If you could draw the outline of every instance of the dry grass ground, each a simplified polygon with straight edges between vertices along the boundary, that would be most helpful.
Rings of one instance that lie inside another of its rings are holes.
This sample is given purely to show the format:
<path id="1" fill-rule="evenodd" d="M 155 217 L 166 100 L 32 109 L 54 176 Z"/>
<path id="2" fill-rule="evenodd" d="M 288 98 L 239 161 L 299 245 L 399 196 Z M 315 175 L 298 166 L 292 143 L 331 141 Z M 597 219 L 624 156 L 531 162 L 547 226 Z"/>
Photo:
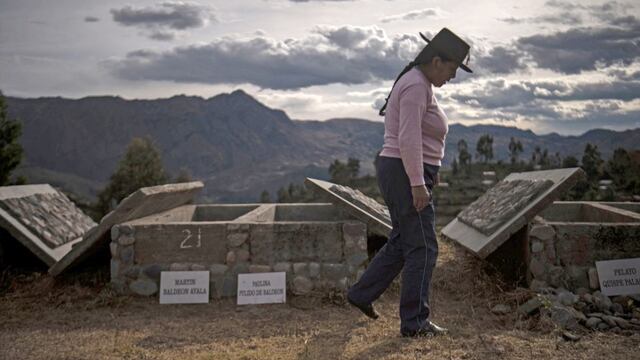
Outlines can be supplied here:
<path id="1" fill-rule="evenodd" d="M 450 243 L 441 242 L 441 253 L 434 277 L 432 304 L 435 322 L 450 327 L 451 335 L 437 338 L 407 339 L 399 336 L 398 302 L 399 292 L 395 285 L 375 304 L 383 316 L 377 321 L 369 320 L 341 302 L 340 298 L 289 297 L 287 304 L 238 307 L 231 298 L 204 305 L 159 305 L 157 298 L 134 298 L 114 296 L 104 285 L 108 277 L 105 272 L 77 274 L 55 281 L 46 275 L 37 273 L 3 273 L 4 290 L 0 297 L 0 359 L 538 359 L 640 359 L 640 334 L 624 336 L 609 333 L 583 332 L 581 341 L 573 342 L 562 341 L 552 324 L 544 319 L 535 318 L 520 320 L 514 314 L 502 316 L 493 315 L 490 310 L 496 303 L 508 303 L 515 306 L 529 295 L 526 290 L 504 291 L 499 280 L 488 275 L 481 263 Z"/>

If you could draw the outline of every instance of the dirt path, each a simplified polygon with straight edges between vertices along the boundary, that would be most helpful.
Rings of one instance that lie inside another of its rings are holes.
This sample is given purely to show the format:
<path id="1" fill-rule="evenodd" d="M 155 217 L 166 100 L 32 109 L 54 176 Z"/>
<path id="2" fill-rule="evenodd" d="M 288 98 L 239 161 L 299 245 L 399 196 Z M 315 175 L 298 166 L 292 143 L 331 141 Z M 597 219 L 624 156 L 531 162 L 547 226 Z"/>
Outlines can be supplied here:
<path id="1" fill-rule="evenodd" d="M 14 280 L 10 289 L 0 296 L 0 359 L 423 359 L 640 359 L 640 333 L 630 336 L 585 332 L 579 342 L 567 342 L 558 339 L 558 334 L 551 324 L 537 319 L 518 320 L 515 315 L 496 316 L 488 310 L 497 303 L 505 302 L 515 305 L 520 296 L 518 292 L 503 292 L 497 285 L 498 281 L 485 274 L 480 263 L 449 243 L 443 242 L 434 279 L 432 304 L 435 322 L 450 327 L 450 336 L 431 339 L 406 339 L 399 336 L 397 307 L 399 290 L 395 285 L 375 304 L 383 316 L 378 321 L 371 321 L 345 305 L 335 304 L 325 298 L 289 298 L 287 304 L 237 307 L 231 298 L 202 305 L 160 306 L 155 298 L 141 299 L 114 296 L 106 291 L 99 291 L 105 279 L 105 274 L 88 279 L 81 276 L 56 282 L 45 275 L 32 274 L 22 275 Z"/>

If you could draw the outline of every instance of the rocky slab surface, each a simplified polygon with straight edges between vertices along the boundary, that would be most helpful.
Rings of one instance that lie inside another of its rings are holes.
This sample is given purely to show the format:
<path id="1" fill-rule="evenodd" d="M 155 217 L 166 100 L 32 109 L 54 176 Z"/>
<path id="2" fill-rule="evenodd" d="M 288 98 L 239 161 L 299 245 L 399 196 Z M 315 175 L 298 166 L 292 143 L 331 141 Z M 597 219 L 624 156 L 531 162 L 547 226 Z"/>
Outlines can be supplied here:
<path id="1" fill-rule="evenodd" d="M 304 183 L 320 197 L 326 199 L 353 217 L 367 224 L 368 231 L 377 235 L 387 237 L 391 229 L 391 221 L 387 207 L 381 204 L 359 191 L 349 187 L 317 179 L 307 178 Z"/>
<path id="2" fill-rule="evenodd" d="M 115 209 L 103 217 L 98 225 L 93 229 L 85 234 L 82 240 L 75 245 L 67 254 L 48 270 L 51 275 L 56 276 L 72 266 L 108 247 L 111 228 L 115 225 L 177 207 L 191 202 L 193 198 L 204 186 L 202 182 L 197 181 L 187 183 L 169 184 L 140 188 L 121 201 Z"/>
<path id="3" fill-rule="evenodd" d="M 50 248 L 55 248 L 80 237 L 91 228 L 96 225 L 94 221 L 73 204 L 65 195 L 56 191 L 52 193 L 38 193 L 28 196 L 0 200 L 0 206 L 37 236 Z"/>
<path id="4" fill-rule="evenodd" d="M 514 216 L 534 199 L 543 191 L 546 190 L 554 184 L 551 180 L 515 180 L 511 181 L 502 181 L 489 190 L 460 213 L 458 217 L 462 222 L 472 227 L 486 235 L 490 235 L 509 219 Z"/>
<path id="5" fill-rule="evenodd" d="M 335 184 L 329 188 L 339 195 L 351 202 L 357 206 L 367 209 L 371 215 L 390 225 L 391 221 L 388 208 L 375 200 L 367 196 L 360 191 L 349 187 Z"/>

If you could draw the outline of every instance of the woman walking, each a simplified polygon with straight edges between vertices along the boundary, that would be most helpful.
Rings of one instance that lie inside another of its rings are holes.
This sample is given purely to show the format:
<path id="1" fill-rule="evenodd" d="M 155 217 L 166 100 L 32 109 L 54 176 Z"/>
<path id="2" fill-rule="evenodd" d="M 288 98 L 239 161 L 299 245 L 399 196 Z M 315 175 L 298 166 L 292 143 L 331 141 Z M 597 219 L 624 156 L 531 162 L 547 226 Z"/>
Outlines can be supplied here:
<path id="1" fill-rule="evenodd" d="M 387 288 L 402 269 L 402 279 L 400 305 L 400 331 L 403 336 L 427 336 L 444 334 L 447 330 L 430 322 L 429 294 L 431 278 L 438 252 L 435 228 L 435 214 L 431 194 L 433 187 L 438 181 L 438 171 L 444 154 L 445 138 L 448 131 L 448 119 L 434 96 L 433 87 L 439 88 L 455 77 L 457 68 L 472 72 L 467 66 L 470 46 L 445 27 L 431 41 L 420 34 L 428 43 L 414 60 L 398 76 L 379 114 L 385 116 L 384 147 L 376 160 L 376 171 L 379 187 L 390 212 L 392 227 L 387 243 L 376 255 L 363 275 L 348 291 L 348 301 L 369 317 L 375 319 L 378 315 L 372 304 Z"/>

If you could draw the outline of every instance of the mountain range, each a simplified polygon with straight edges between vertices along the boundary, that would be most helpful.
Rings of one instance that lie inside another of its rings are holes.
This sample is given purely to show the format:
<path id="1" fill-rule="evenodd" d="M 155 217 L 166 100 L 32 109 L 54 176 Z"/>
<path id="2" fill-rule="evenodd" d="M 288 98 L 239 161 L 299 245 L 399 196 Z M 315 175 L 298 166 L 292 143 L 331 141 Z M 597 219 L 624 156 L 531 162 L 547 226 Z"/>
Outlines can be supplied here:
<path id="1" fill-rule="evenodd" d="M 345 160 L 350 157 L 360 159 L 362 173 L 372 173 L 372 160 L 382 144 L 384 130 L 383 123 L 359 119 L 332 119 L 324 121 L 300 121 L 290 119 L 283 111 L 269 108 L 240 89 L 229 94 L 222 94 L 206 99 L 190 96 L 175 96 L 167 99 L 145 100 L 129 100 L 109 96 L 68 99 L 57 97 L 27 99 L 6 97 L 10 118 L 17 118 L 22 124 L 23 133 L 20 141 L 26 154 L 15 173 L 27 176 L 30 183 L 47 182 L 89 200 L 94 200 L 98 191 L 105 186 L 132 138 L 146 136 L 151 138 L 161 153 L 166 170 L 174 175 L 184 168 L 194 179 L 205 181 L 205 187 L 200 202 L 246 202 L 257 201 L 261 192 L 267 189 L 273 196 L 277 189 L 290 183 L 301 183 L 306 176 L 328 179 L 328 165 L 336 159 Z M 608 158 L 615 148 L 637 149 L 640 142 L 640 129 L 617 131 L 595 129 L 579 136 L 537 135 L 529 130 L 493 125 L 465 126 L 452 123 L 447 139 L 444 166 L 448 166 L 457 154 L 457 142 L 463 138 L 474 151 L 477 139 L 484 134 L 492 134 L 494 141 L 494 156 L 496 160 L 507 160 L 510 137 L 518 138 L 525 148 L 521 158 L 528 158 L 537 145 L 553 154 L 572 155 L 580 158 L 587 142 L 597 145 L 604 158 Z"/>

